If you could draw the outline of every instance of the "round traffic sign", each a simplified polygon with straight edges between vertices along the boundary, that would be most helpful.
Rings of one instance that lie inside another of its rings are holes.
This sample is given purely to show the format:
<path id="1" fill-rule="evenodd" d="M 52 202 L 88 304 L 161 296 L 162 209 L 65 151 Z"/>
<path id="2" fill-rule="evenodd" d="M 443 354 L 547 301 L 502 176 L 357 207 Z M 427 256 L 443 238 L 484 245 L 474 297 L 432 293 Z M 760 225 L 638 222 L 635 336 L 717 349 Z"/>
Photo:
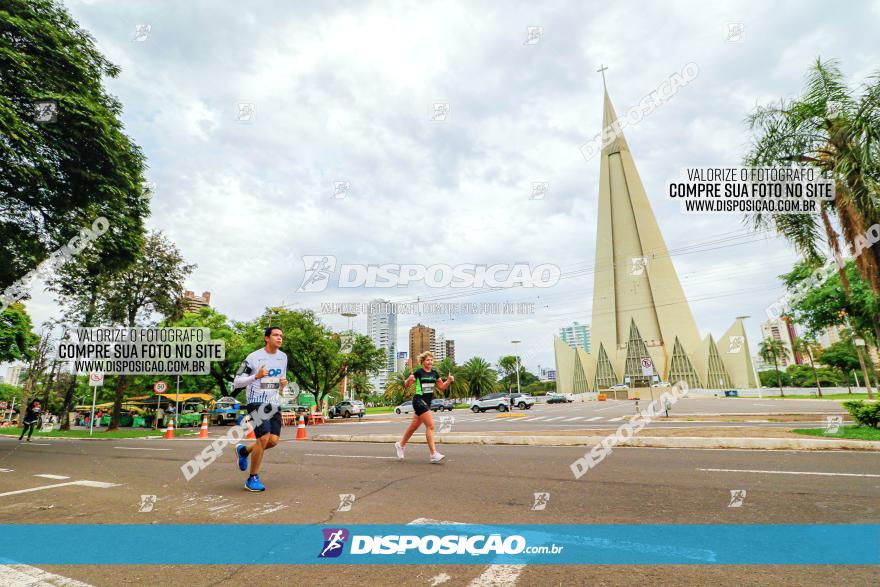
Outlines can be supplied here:
<path id="1" fill-rule="evenodd" d="M 89 375 L 90 380 L 93 381 L 102 381 L 104 377 L 103 373 L 99 372 L 91 372 Z"/>
<path id="2" fill-rule="evenodd" d="M 8 405 L 6 401 L 0 401 L 0 409 L 6 409 Z"/>
<path id="3" fill-rule="evenodd" d="M 167 384 L 163 381 L 157 381 L 154 385 L 154 391 L 157 393 L 162 393 L 168 389 L 168 388 Z"/>
<path id="4" fill-rule="evenodd" d="M 648 369 L 654 366 L 651 359 L 647 357 L 645 357 L 641 359 L 641 365 L 644 369 Z"/>

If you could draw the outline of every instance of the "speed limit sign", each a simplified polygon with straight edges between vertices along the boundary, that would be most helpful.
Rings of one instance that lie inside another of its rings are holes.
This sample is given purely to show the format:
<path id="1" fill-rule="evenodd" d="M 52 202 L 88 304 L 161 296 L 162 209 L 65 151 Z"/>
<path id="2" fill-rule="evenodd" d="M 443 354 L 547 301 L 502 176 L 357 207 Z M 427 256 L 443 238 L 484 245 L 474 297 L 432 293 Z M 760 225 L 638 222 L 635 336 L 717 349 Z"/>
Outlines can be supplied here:
<path id="1" fill-rule="evenodd" d="M 168 388 L 167 384 L 163 381 L 157 381 L 154 385 L 153 389 L 154 389 L 155 393 L 162 393 L 168 389 Z"/>

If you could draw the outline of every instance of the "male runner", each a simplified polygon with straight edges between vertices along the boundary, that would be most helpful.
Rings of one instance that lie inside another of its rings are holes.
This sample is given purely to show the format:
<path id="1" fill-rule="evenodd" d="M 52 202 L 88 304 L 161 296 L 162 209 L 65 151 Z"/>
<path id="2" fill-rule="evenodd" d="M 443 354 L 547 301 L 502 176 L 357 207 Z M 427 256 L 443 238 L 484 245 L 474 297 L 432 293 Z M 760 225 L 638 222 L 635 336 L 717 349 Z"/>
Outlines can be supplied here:
<path id="1" fill-rule="evenodd" d="M 36 425 L 40 422 L 41 410 L 41 402 L 35 398 L 27 407 L 23 421 L 23 426 L 19 441 L 21 441 L 27 432 L 27 442 L 31 442 L 31 437 Z"/>
<path id="2" fill-rule="evenodd" d="M 280 392 L 287 384 L 287 355 L 280 350 L 283 340 L 282 330 L 276 326 L 270 326 L 264 330 L 265 347 L 255 351 L 248 355 L 235 377 L 233 385 L 236 389 L 246 387 L 247 412 L 252 418 L 257 417 L 263 420 L 253 429 L 257 440 L 249 446 L 238 444 L 236 450 L 240 470 L 245 471 L 248 467 L 248 458 L 252 457 L 249 476 L 245 484 L 246 489 L 256 492 L 266 490 L 258 475 L 264 451 L 278 445 L 282 423 L 280 405 Z"/>
<path id="3" fill-rule="evenodd" d="M 414 415 L 401 440 L 395 444 L 398 459 L 404 459 L 404 448 L 411 436 L 423 424 L 425 428 L 425 434 L 430 453 L 430 463 L 438 463 L 445 457 L 436 450 L 434 439 L 434 428 L 431 408 L 434 386 L 444 391 L 454 380 L 454 376 L 450 373 L 445 381 L 441 380 L 438 372 L 433 369 L 434 354 L 430 352 L 423 352 L 418 357 L 419 363 L 423 366 L 410 375 L 404 385 L 408 387 L 415 382 L 416 388 L 412 403 L 414 411 Z"/>

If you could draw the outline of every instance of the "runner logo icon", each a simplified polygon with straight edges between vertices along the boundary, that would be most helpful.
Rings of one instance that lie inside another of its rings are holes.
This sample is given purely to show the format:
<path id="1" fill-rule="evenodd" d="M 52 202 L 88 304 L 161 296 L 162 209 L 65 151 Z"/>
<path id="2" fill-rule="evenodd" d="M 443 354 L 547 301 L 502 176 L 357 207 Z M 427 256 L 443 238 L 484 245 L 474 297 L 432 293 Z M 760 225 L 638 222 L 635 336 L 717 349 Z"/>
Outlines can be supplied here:
<path id="1" fill-rule="evenodd" d="M 326 528 L 322 530 L 324 537 L 323 548 L 318 558 L 332 558 L 340 556 L 343 551 L 344 544 L 349 536 L 349 530 L 341 528 Z"/>

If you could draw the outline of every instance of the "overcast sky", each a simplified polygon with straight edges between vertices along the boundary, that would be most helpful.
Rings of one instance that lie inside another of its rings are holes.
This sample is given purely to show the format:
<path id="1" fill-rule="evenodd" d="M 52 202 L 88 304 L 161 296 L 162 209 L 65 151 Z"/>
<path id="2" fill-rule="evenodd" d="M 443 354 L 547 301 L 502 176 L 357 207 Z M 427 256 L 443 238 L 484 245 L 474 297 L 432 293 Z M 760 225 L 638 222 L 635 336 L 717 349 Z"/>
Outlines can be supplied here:
<path id="1" fill-rule="evenodd" d="M 149 180 L 156 183 L 149 228 L 163 230 L 198 267 L 188 281 L 188 289 L 212 292 L 212 305 L 234 319 L 253 319 L 265 306 L 283 303 L 320 310 L 320 303 L 447 296 L 450 289 L 334 289 L 318 293 L 296 293 L 304 274 L 302 255 L 333 255 L 339 263 L 553 263 L 566 273 L 594 266 L 599 160 L 585 161 L 578 148 L 601 130 L 602 79 L 595 69 L 605 63 L 608 90 L 620 114 L 689 62 L 699 65 L 699 76 L 648 117 L 624 132 L 669 249 L 685 252 L 672 257 L 702 334 L 721 335 L 737 315 L 746 315 L 753 350 L 766 307 L 782 293 L 777 277 L 797 258 L 785 241 L 749 234 L 736 216 L 683 216 L 663 195 L 664 184 L 687 166 L 738 166 L 750 140 L 744 120 L 755 105 L 799 95 L 806 69 L 817 56 L 838 58 L 851 84 L 859 85 L 880 67 L 880 1 L 830 9 L 827 2 L 698 2 L 402 3 L 106 1 L 67 0 L 63 3 L 122 74 L 106 85 L 123 102 L 125 130 L 147 155 Z M 546 290 L 517 289 L 442 300 L 535 302 L 534 316 L 420 317 L 455 341 L 459 361 L 478 354 L 493 362 L 521 338 L 528 368 L 553 365 L 552 334 L 573 320 L 590 322 L 593 275 L 585 270 Z M 28 305 L 36 324 L 59 313 L 48 295 L 38 291 Z M 400 316 L 397 342 L 406 351 L 408 330 L 419 318 Z M 544 200 L 530 199 L 533 181 L 550 183 Z M 446 121 L 430 120 L 435 102 L 450 105 Z M 239 122 L 239 103 L 254 103 L 255 119 Z M 529 26 L 543 27 L 538 43 L 526 43 Z M 336 181 L 351 182 L 344 199 L 334 197 Z M 728 39 L 731 22 L 743 24 L 739 40 Z M 323 316 L 330 326 L 344 327 L 343 317 Z M 145 39 L 136 40 L 137 25 L 150 25 Z M 366 330 L 365 316 L 356 317 L 355 329 Z M 700 248 L 693 245 L 742 236 Z"/>

